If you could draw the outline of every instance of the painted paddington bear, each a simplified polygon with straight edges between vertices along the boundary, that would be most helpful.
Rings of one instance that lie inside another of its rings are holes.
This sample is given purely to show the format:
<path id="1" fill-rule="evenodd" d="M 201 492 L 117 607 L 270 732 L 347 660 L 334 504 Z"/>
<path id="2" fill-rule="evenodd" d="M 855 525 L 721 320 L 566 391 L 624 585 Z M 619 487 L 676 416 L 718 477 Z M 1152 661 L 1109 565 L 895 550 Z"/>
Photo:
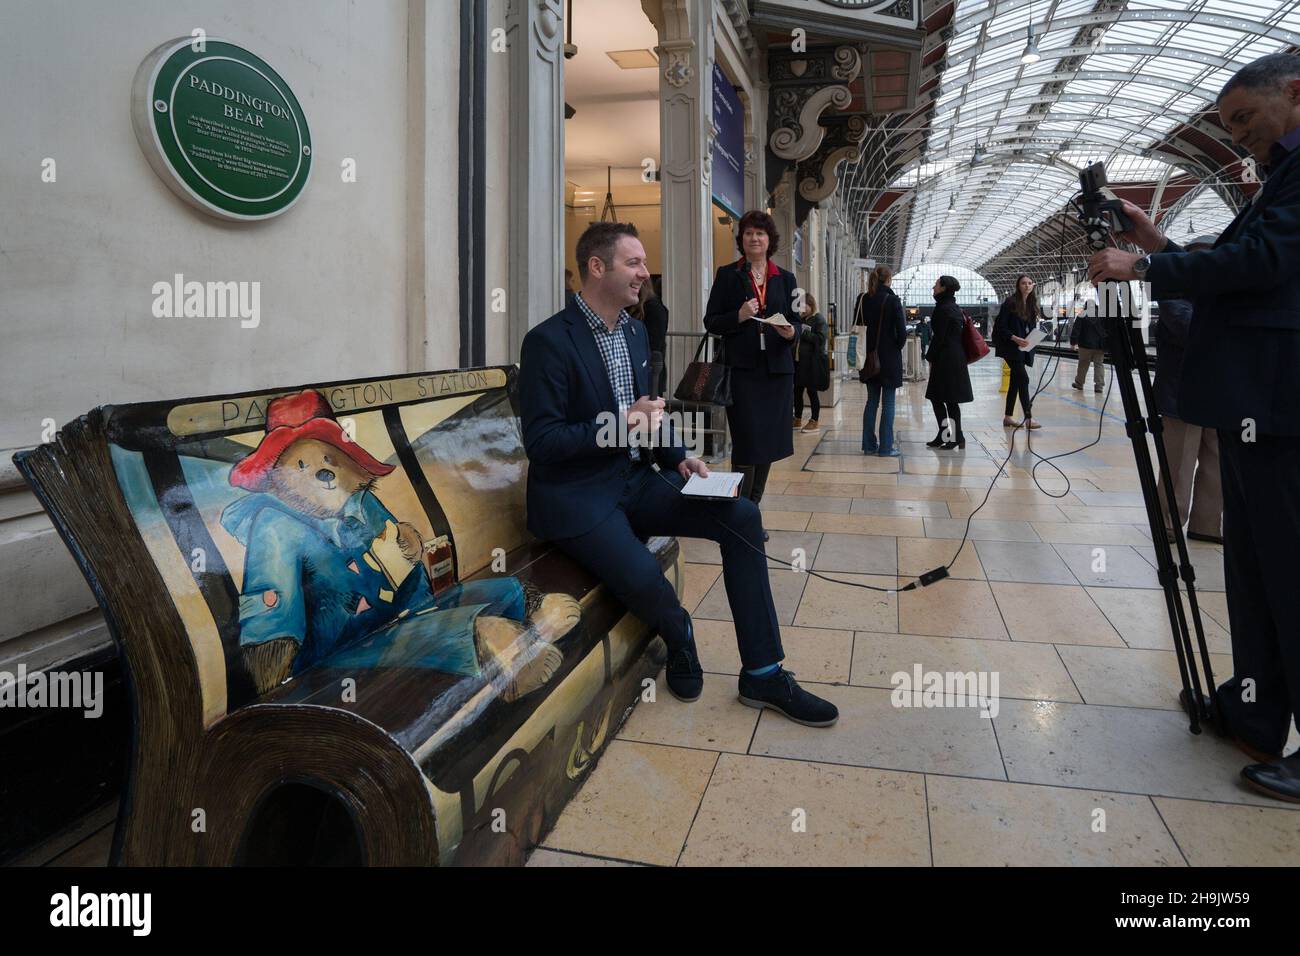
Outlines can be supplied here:
<path id="1" fill-rule="evenodd" d="M 375 483 L 396 467 L 377 460 L 343 431 L 323 395 L 313 389 L 274 399 L 267 409 L 266 433 L 256 449 L 232 468 L 229 483 L 252 492 L 225 507 L 220 522 L 246 549 L 239 618 L 241 649 L 259 694 L 322 661 L 333 667 L 411 666 L 500 680 L 503 696 L 510 701 L 550 681 L 562 663 L 562 653 L 552 645 L 578 622 L 579 606 L 569 594 L 546 594 L 527 619 L 525 591 L 517 578 L 505 577 L 458 583 L 435 594 L 421 559 L 425 544 L 414 525 L 397 519 L 374 493 Z"/>

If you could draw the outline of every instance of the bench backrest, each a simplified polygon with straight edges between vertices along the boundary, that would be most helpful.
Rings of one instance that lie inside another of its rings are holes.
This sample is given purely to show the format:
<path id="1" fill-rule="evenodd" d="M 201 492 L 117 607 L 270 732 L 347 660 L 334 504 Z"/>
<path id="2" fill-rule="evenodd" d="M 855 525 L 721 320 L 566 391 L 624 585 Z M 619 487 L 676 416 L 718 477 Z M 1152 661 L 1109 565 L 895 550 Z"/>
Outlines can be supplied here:
<path id="1" fill-rule="evenodd" d="M 340 609 L 307 605 L 285 569 L 296 562 L 308 577 L 384 574 L 393 587 L 379 589 L 380 600 L 402 601 L 404 573 L 425 573 L 417 564 L 402 565 L 414 543 L 429 572 L 462 580 L 528 541 L 524 518 L 526 463 L 515 405 L 516 368 L 512 366 L 418 374 L 183 400 L 102 407 L 66 427 L 51 444 L 20 455 L 16 460 L 56 523 L 98 596 L 137 685 L 184 696 L 196 688 L 200 699 L 183 708 L 209 726 L 256 695 L 242 660 L 240 631 L 274 620 L 274 627 L 330 629 L 317 620 Z M 373 538 L 373 547 L 341 571 L 329 561 L 330 544 Z M 387 608 L 369 609 L 371 601 L 345 609 L 350 613 L 387 614 Z"/>

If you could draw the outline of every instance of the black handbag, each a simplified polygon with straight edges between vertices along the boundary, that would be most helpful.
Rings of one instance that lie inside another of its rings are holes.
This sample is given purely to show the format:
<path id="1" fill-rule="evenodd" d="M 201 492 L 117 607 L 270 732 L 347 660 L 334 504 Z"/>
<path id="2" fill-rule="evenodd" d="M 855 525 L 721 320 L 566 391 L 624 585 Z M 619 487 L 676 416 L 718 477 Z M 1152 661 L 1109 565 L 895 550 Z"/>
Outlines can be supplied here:
<path id="1" fill-rule="evenodd" d="M 684 402 L 701 403 L 727 407 L 732 404 L 730 368 L 721 361 L 701 361 L 702 352 L 709 337 L 706 333 L 702 338 L 694 356 L 674 391 L 674 398 Z M 720 358 L 722 348 L 720 343 Z"/>
<path id="2" fill-rule="evenodd" d="M 881 373 L 881 364 L 879 358 L 879 348 L 880 338 L 883 331 L 883 313 L 887 298 L 882 303 L 875 345 L 863 356 L 862 365 L 858 373 L 859 381 L 865 384 L 878 377 Z"/>

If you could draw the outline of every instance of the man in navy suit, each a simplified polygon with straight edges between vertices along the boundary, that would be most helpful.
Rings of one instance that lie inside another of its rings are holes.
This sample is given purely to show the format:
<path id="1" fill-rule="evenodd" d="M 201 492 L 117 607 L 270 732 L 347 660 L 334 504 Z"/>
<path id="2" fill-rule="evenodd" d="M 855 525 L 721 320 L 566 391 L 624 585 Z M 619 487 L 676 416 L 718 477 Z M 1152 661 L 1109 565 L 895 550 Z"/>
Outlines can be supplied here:
<path id="1" fill-rule="evenodd" d="M 1148 281 L 1152 298 L 1182 297 L 1194 302 L 1177 405 L 1185 421 L 1218 430 L 1224 508 L 1223 527 L 1226 588 L 1235 675 L 1217 689 L 1216 701 L 1226 729 L 1244 751 L 1260 762 L 1242 769 L 1246 782 L 1270 796 L 1300 803 L 1300 752 L 1281 758 L 1292 719 L 1300 719 L 1300 590 L 1293 577 L 1300 539 L 1300 281 L 1300 56 L 1276 53 L 1250 63 L 1231 78 L 1218 96 L 1218 114 L 1235 143 L 1247 149 L 1267 179 L 1209 250 L 1186 252 L 1163 236 L 1137 206 L 1125 202 L 1125 211 L 1135 225 L 1130 237 L 1148 256 L 1109 248 L 1090 259 L 1090 278 Z"/>
<path id="2" fill-rule="evenodd" d="M 780 664 L 784 656 L 769 580 L 760 512 L 747 498 L 722 501 L 685 498 L 679 490 L 692 474 L 709 475 L 703 460 L 688 456 L 671 427 L 661 430 L 664 400 L 649 397 L 649 350 L 644 331 L 626 312 L 649 277 L 644 249 L 632 224 L 599 222 L 587 227 L 576 249 L 581 290 L 565 308 L 529 331 L 521 348 L 519 395 L 524 444 L 529 460 L 527 507 L 529 531 L 552 542 L 601 579 L 634 615 L 655 627 L 669 649 L 665 682 L 673 695 L 689 702 L 701 696 L 703 680 L 690 618 L 643 542 L 650 535 L 705 537 L 720 543 L 724 581 L 741 653 L 740 700 L 750 706 L 771 708 L 809 726 L 830 726 L 839 717 L 835 706 L 805 691 Z M 668 435 L 649 444 L 636 434 L 661 436 Z"/>

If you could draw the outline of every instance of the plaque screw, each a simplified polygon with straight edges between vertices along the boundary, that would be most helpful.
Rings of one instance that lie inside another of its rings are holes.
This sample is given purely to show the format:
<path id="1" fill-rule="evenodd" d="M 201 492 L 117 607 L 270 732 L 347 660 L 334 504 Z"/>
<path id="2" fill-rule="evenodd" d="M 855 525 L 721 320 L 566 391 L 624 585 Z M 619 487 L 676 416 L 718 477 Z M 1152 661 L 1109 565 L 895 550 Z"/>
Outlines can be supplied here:
<path id="1" fill-rule="evenodd" d="M 161 113 L 167 112 L 167 103 L 161 99 L 154 100 L 154 106 L 155 110 Z"/>
<path id="2" fill-rule="evenodd" d="M 310 156 L 311 152 L 311 148 L 310 145 L 305 145 L 301 148 L 304 155 Z"/>

